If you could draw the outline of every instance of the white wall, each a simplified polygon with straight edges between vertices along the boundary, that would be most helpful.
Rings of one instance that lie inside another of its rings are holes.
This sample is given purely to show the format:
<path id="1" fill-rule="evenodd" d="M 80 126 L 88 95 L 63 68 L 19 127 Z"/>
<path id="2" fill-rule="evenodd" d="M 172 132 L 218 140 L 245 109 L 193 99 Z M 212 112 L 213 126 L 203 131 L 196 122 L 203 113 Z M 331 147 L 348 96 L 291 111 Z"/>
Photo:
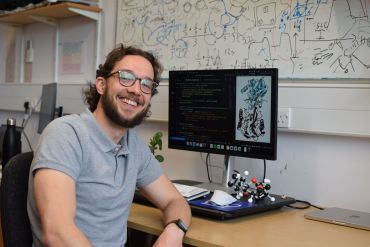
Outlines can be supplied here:
<path id="1" fill-rule="evenodd" d="M 285 193 L 298 199 L 307 200 L 312 203 L 324 206 L 336 206 L 355 209 L 370 212 L 370 195 L 367 191 L 370 186 L 370 181 L 368 177 L 370 173 L 370 139 L 358 137 L 283 132 L 279 131 L 278 136 L 278 160 L 273 162 L 268 161 L 267 177 L 272 180 L 272 193 Z M 171 150 L 167 149 L 167 123 L 147 122 L 137 128 L 142 136 L 148 140 L 155 131 L 160 130 L 164 132 L 164 151 L 165 161 L 162 167 L 171 179 L 183 178 L 202 181 L 207 181 L 205 166 L 199 153 Z M 101 2 L 104 10 L 102 17 L 102 37 L 100 50 L 101 63 L 115 44 L 116 1 L 105 1 Z M 262 176 L 262 161 L 243 159 L 237 159 L 236 163 L 239 170 L 248 169 L 253 176 Z M 32 145 L 36 145 L 38 137 L 36 133 L 38 120 L 36 114 L 26 129 L 31 139 Z M 3 73 L 3 60 L 4 54 L 3 41 L 6 36 L 5 28 L 0 28 L 0 66 L 0 72 Z M 19 111 L 8 112 L 0 111 L 0 124 L 5 123 L 7 116 L 16 115 L 20 122 L 23 115 Z M 220 181 L 222 169 L 215 166 L 212 170 L 212 176 L 215 181 Z M 221 156 L 211 155 L 212 165 L 221 167 L 223 161 Z M 94 69 L 87 69 L 86 74 L 94 77 Z M 69 79 L 82 83 L 79 77 Z M 283 100 L 284 106 L 289 107 L 289 102 Z M 23 139 L 24 152 L 28 150 Z M 285 100 L 292 95 L 284 95 Z M 1 82 L 3 82 L 3 75 L 0 75 Z M 93 61 L 95 55 L 91 54 L 91 58 Z M 44 53 L 45 58 L 51 55 Z M 321 95 L 317 95 L 317 99 L 320 99 Z M 315 106 L 311 107 L 315 111 Z"/>

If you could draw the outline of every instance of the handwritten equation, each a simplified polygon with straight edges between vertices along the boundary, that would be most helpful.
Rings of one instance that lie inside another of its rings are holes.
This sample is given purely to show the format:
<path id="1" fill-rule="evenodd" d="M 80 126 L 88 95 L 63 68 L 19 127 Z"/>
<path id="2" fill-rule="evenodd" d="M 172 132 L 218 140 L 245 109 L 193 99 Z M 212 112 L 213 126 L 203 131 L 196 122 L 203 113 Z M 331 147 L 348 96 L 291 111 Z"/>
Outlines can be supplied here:
<path id="1" fill-rule="evenodd" d="M 165 69 L 164 77 L 168 77 L 168 70 L 202 69 L 265 68 L 278 67 L 280 78 L 370 78 L 370 22 L 369 18 L 370 0 L 302 0 L 298 1 L 282 0 L 273 1 L 269 0 L 120 0 L 118 5 L 117 42 L 140 47 L 151 52 L 160 59 Z"/>

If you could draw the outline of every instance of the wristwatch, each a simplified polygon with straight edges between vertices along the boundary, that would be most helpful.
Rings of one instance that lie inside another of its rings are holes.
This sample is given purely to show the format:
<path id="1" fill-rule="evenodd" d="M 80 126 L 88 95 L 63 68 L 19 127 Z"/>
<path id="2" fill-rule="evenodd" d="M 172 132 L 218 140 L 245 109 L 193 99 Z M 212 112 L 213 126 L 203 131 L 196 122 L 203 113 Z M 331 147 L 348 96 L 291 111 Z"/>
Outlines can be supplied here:
<path id="1" fill-rule="evenodd" d="M 188 230 L 188 226 L 180 219 L 175 219 L 177 220 L 173 220 L 167 223 L 165 227 L 166 227 L 170 224 L 175 223 L 178 228 L 180 228 L 185 234 Z"/>

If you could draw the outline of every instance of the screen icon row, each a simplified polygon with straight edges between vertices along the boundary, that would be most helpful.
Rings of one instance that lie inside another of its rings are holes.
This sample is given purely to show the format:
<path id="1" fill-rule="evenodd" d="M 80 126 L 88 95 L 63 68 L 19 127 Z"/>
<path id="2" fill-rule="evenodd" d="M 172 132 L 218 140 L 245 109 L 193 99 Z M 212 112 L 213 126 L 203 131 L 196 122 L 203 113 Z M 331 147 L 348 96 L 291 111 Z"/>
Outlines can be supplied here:
<path id="1" fill-rule="evenodd" d="M 236 146 L 220 144 L 209 144 L 209 148 L 214 149 L 221 150 L 225 150 L 241 152 L 250 152 L 251 148 L 250 147 Z M 207 144 L 205 143 L 193 142 L 187 141 L 186 144 L 188 146 L 194 147 L 207 148 Z"/>

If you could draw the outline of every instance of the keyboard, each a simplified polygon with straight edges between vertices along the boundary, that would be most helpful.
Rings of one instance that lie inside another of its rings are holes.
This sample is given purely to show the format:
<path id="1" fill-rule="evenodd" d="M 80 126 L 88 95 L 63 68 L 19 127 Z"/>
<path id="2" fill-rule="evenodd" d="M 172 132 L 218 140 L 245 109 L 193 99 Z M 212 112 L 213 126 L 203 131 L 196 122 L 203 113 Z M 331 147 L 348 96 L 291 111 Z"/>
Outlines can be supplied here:
<path id="1" fill-rule="evenodd" d="M 209 194 L 210 192 L 210 191 L 204 188 L 199 187 L 195 186 L 186 185 L 178 183 L 173 183 L 173 184 L 176 188 L 182 195 L 185 199 L 189 201 L 197 198 L 202 197 Z"/>

